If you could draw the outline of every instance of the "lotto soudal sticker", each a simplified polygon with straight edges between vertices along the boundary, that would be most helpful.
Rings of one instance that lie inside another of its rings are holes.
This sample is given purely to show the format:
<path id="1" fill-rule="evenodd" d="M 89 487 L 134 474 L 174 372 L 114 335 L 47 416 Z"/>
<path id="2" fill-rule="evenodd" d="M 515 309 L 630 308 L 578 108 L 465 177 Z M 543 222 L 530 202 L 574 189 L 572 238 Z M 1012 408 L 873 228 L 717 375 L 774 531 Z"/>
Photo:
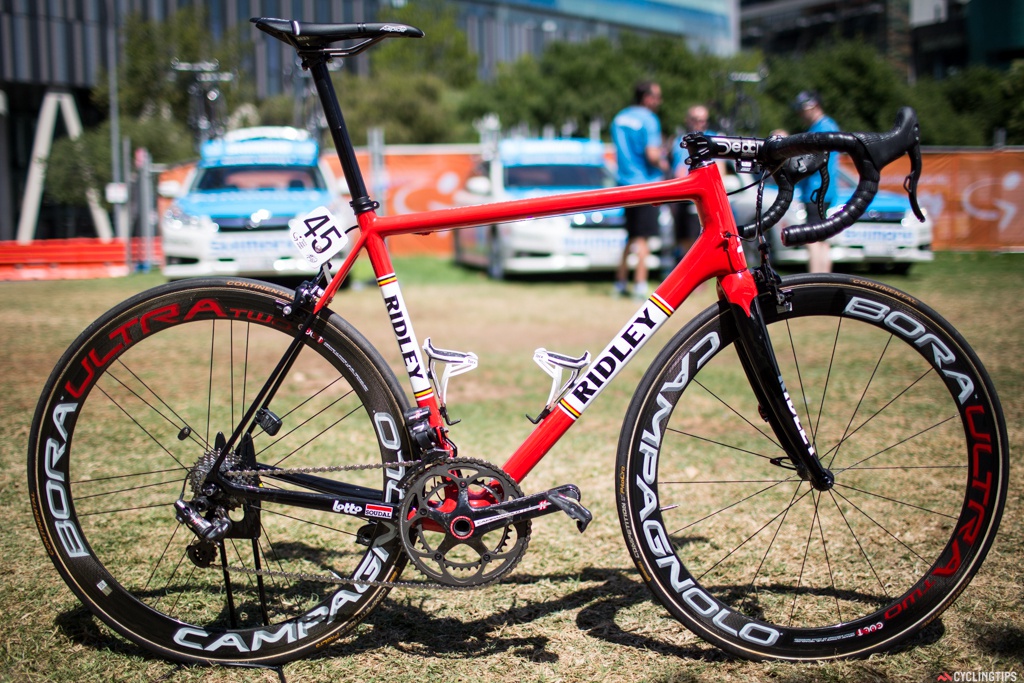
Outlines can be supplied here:
<path id="1" fill-rule="evenodd" d="M 291 238 L 305 259 L 310 263 L 316 266 L 320 266 L 341 251 L 348 242 L 348 238 L 330 211 L 324 205 L 312 210 L 306 217 L 291 222 Z"/>

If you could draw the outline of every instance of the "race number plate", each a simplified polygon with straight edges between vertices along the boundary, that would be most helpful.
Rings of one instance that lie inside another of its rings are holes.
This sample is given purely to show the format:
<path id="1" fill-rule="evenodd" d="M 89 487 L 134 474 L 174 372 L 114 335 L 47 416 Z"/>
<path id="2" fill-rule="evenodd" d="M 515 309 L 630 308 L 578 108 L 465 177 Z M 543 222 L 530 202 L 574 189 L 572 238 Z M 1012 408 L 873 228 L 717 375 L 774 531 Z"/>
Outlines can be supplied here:
<path id="1" fill-rule="evenodd" d="M 340 252 L 348 242 L 347 236 L 330 211 L 325 206 L 320 206 L 299 220 L 291 222 L 291 237 L 293 242 L 308 262 L 318 267 Z"/>

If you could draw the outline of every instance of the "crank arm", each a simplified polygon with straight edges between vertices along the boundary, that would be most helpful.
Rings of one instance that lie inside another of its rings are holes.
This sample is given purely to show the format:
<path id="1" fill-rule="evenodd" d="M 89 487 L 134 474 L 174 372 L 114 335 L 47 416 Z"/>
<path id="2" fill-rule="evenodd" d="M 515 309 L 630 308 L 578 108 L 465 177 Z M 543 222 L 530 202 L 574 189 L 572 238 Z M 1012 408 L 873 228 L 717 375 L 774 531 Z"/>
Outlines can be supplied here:
<path id="1" fill-rule="evenodd" d="M 474 526 L 474 535 L 479 535 L 510 524 L 550 514 L 561 510 L 577 521 L 577 526 L 582 534 L 592 518 L 591 512 L 580 504 L 580 491 L 575 485 L 567 484 L 542 492 L 507 501 L 502 503 L 475 510 L 471 516 Z"/>

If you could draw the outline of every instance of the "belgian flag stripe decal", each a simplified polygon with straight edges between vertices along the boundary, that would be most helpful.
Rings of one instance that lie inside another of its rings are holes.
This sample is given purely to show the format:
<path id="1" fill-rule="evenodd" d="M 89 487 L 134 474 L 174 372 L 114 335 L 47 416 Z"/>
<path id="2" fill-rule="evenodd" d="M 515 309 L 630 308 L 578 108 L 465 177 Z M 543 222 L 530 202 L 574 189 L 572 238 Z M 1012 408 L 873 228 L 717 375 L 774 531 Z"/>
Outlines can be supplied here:
<path id="1" fill-rule="evenodd" d="M 563 399 L 559 401 L 559 407 L 565 412 L 574 420 L 580 417 L 581 413 L 573 407 Z"/>
<path id="2" fill-rule="evenodd" d="M 649 300 L 656 306 L 663 311 L 666 315 L 671 316 L 674 310 L 674 309 L 670 306 L 656 294 L 652 294 Z"/>

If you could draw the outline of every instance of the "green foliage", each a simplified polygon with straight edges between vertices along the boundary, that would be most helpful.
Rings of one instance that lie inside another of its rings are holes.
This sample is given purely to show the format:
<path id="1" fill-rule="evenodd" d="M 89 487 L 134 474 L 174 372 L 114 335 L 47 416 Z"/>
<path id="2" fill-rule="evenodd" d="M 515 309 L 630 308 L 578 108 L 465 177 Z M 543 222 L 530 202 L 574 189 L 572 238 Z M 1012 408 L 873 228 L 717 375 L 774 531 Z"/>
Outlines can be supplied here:
<path id="1" fill-rule="evenodd" d="M 799 56 L 769 58 L 752 51 L 725 58 L 691 50 L 682 39 L 624 34 L 615 41 L 600 37 L 584 43 L 551 42 L 542 54 L 500 65 L 490 82 L 477 81 L 477 57 L 471 53 L 452 6 L 442 0 L 421 0 L 399 8 L 383 8 L 379 19 L 409 24 L 425 30 L 424 39 L 390 39 L 371 51 L 372 80 L 344 72 L 334 76 L 353 140 L 362 145 L 371 126 L 383 126 L 388 144 L 475 141 L 472 122 L 488 113 L 497 113 L 506 129 L 522 126 L 537 133 L 546 125 L 573 124 L 578 135 L 585 135 L 592 120 L 599 121 L 605 132 L 616 112 L 631 101 L 634 82 L 648 77 L 661 83 L 664 99 L 660 114 L 666 136 L 683 127 L 686 109 L 695 102 L 709 105 L 713 129 L 724 131 L 724 117 L 735 117 L 744 97 L 756 123 L 734 132 L 765 135 L 773 129 L 803 130 L 803 124 L 789 105 L 796 93 L 809 88 L 820 92 L 827 111 L 846 130 L 884 130 L 890 127 L 898 107 L 908 104 L 917 108 L 925 145 L 989 145 L 998 129 L 1005 128 L 1007 144 L 1024 144 L 1024 60 L 1005 73 L 984 67 L 971 67 L 940 81 L 924 78 L 912 86 L 883 56 L 861 43 L 838 41 Z M 219 60 L 221 70 L 239 73 L 246 46 L 247 25 L 217 41 L 209 34 L 202 9 L 181 8 L 161 24 L 130 16 L 124 31 L 125 53 L 120 65 L 119 86 L 123 129 L 135 146 L 148 147 L 157 162 L 173 162 L 195 155 L 188 129 L 190 76 L 172 70 L 171 59 L 183 61 Z M 100 187 L 110 179 L 109 128 L 105 125 L 85 133 L 79 141 L 57 141 L 48 171 L 47 193 L 61 202 L 83 203 L 87 186 Z M 261 102 L 258 117 L 263 124 L 292 125 L 294 114 L 293 96 L 280 95 Z M 241 77 L 221 88 L 230 110 L 255 98 L 251 79 Z M 767 65 L 768 77 L 759 84 L 730 83 L 731 71 L 757 71 Z M 103 106 L 108 100 L 105 76 L 92 95 Z"/>
<path id="2" fill-rule="evenodd" d="M 1006 104 L 1005 111 L 1005 123 L 1007 134 L 1007 144 L 1024 145 L 1024 60 L 1019 60 L 1014 62 L 1002 82 L 1002 89 L 1003 100 Z"/>
<path id="3" fill-rule="evenodd" d="M 335 74 L 333 78 L 351 137 L 357 145 L 366 142 L 369 128 L 382 126 L 387 144 L 419 143 L 423 144 L 472 141 L 476 136 L 468 120 L 460 119 L 458 109 L 466 88 L 476 81 L 477 57 L 470 52 L 465 34 L 457 25 L 457 15 L 453 6 L 441 0 L 425 0 L 396 8 L 392 7 L 382 9 L 379 19 L 413 26 L 425 31 L 423 39 L 393 38 L 374 48 L 370 55 L 373 74 L 371 78 L 360 77 L 349 72 Z M 265 115 L 275 115 L 279 122 L 284 108 L 278 103 L 262 108 Z"/>
<path id="4" fill-rule="evenodd" d="M 909 90 L 904 80 L 891 64 L 877 52 L 860 43 L 850 41 L 832 44 L 797 57 L 769 59 L 770 74 L 766 87 L 766 95 L 787 110 L 785 118 L 775 124 L 795 132 L 805 129 L 796 112 L 788 106 L 798 92 L 805 90 L 816 90 L 820 95 L 825 109 L 844 130 L 887 130 L 891 126 L 898 108 L 908 103 Z"/>
<path id="5" fill-rule="evenodd" d="M 468 118 L 477 118 L 489 112 L 497 112 L 506 126 L 524 125 L 535 131 L 547 124 L 574 123 L 579 131 L 586 131 L 590 121 L 599 120 L 605 130 L 617 111 L 631 103 L 634 83 L 643 79 L 657 80 L 662 86 L 664 101 L 661 112 L 666 131 L 682 124 L 686 109 L 691 103 L 708 101 L 717 94 L 712 73 L 727 68 L 723 60 L 690 51 L 682 40 L 665 38 L 645 38 L 626 33 L 617 44 L 606 38 L 598 38 L 585 43 L 553 42 L 538 59 L 527 56 L 513 64 L 502 65 L 492 82 L 478 84 L 466 101 L 462 113 Z"/>
<path id="6" fill-rule="evenodd" d="M 478 59 L 470 50 L 465 34 L 457 25 L 457 13 L 453 4 L 442 0 L 418 0 L 399 7 L 386 7 L 381 10 L 380 20 L 414 26 L 424 31 L 425 37 L 421 39 L 392 39 L 375 49 L 372 57 L 375 73 L 410 74 L 432 74 L 452 88 L 463 89 L 475 82 Z"/>
<path id="7" fill-rule="evenodd" d="M 440 77 L 431 74 L 385 71 L 376 75 L 372 81 L 350 74 L 334 75 L 335 86 L 342 104 L 346 122 L 351 138 L 357 145 L 366 141 L 369 128 L 379 126 L 384 128 L 385 141 L 389 144 L 406 144 L 410 143 L 431 144 L 473 140 L 473 133 L 468 124 L 460 124 L 456 114 L 458 94 L 450 89 Z"/>
<path id="8" fill-rule="evenodd" d="M 633 83 L 642 78 L 656 79 L 662 86 L 664 101 L 659 112 L 666 135 L 683 125 L 686 108 L 695 102 L 709 105 L 713 129 L 721 130 L 727 117 L 743 119 L 739 106 L 750 107 L 757 122 L 755 129 L 733 131 L 765 135 L 776 127 L 798 132 L 806 127 L 789 104 L 800 90 L 816 90 L 821 96 L 827 112 L 846 130 L 888 130 L 900 106 L 909 105 L 917 108 L 925 145 L 991 145 L 996 128 L 1006 127 L 1008 144 L 1024 144 L 1024 61 L 1005 74 L 986 67 L 972 67 L 939 82 L 923 79 L 911 87 L 902 73 L 876 51 L 857 42 L 839 41 L 798 56 L 765 58 L 758 53 L 744 53 L 728 58 L 693 52 L 681 40 L 624 35 L 617 45 L 602 37 L 586 43 L 552 43 L 539 58 L 526 57 L 513 64 L 502 65 L 494 79 L 473 88 L 460 114 L 467 119 L 477 118 L 488 112 L 497 112 L 506 128 L 523 124 L 535 133 L 545 125 L 574 121 L 582 132 L 591 119 L 601 120 L 604 131 L 616 111 L 630 102 Z M 767 65 L 768 77 L 759 84 L 730 83 L 729 74 L 735 71 L 756 72 Z M 754 102 L 743 105 L 739 98 Z"/>
<path id="9" fill-rule="evenodd" d="M 86 190 L 93 187 L 99 191 L 112 180 L 109 121 L 84 132 L 78 140 L 63 138 L 54 143 L 47 170 L 45 189 L 47 195 L 58 202 L 71 205 L 86 205 Z M 131 140 L 133 148 L 147 148 L 156 163 L 173 163 L 183 161 L 195 156 L 192 135 L 183 124 L 174 121 L 150 118 L 146 119 L 127 119 L 122 122 L 122 134 Z"/>
<path id="10" fill-rule="evenodd" d="M 138 15 L 128 16 L 123 32 L 124 47 L 118 73 L 118 97 L 122 114 L 129 117 L 154 116 L 168 109 L 175 120 L 185 121 L 189 118 L 190 98 L 188 91 L 194 80 L 191 74 L 174 71 L 171 61 L 192 62 L 216 60 L 221 71 L 239 74 L 243 57 L 248 49 L 246 40 L 241 37 L 237 29 L 216 40 L 210 33 L 204 10 L 184 6 L 162 22 L 142 20 Z M 251 79 L 235 78 L 232 82 L 221 84 L 220 91 L 226 99 L 228 111 L 244 101 L 252 101 L 254 92 L 251 86 Z M 93 98 L 101 106 L 110 106 L 106 74 L 97 79 L 99 84 L 93 92 Z"/>

